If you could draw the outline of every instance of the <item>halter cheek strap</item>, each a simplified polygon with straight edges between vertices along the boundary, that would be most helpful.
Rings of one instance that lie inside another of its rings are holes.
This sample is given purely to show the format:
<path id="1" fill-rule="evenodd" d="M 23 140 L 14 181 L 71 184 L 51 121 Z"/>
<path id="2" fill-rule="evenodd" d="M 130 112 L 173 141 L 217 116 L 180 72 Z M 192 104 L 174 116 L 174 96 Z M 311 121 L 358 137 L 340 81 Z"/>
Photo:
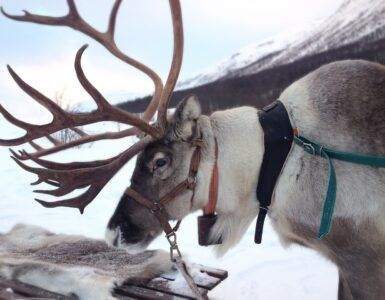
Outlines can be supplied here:
<path id="1" fill-rule="evenodd" d="M 218 144 L 215 138 L 215 160 L 214 165 L 211 176 L 209 192 L 209 199 L 207 204 L 203 209 L 203 215 L 198 217 L 198 241 L 200 246 L 205 246 L 221 244 L 222 243 L 222 239 L 212 240 L 210 237 L 210 233 L 217 220 L 217 215 L 215 214 L 218 197 L 219 172 L 218 169 Z"/>
<path id="2" fill-rule="evenodd" d="M 218 197 L 218 183 L 219 179 L 218 162 L 218 151 L 219 153 L 217 140 L 215 138 L 215 159 L 214 166 L 212 171 L 210 184 L 209 193 L 209 200 L 205 207 L 204 206 L 203 211 L 204 215 L 210 215 L 215 213 Z"/>

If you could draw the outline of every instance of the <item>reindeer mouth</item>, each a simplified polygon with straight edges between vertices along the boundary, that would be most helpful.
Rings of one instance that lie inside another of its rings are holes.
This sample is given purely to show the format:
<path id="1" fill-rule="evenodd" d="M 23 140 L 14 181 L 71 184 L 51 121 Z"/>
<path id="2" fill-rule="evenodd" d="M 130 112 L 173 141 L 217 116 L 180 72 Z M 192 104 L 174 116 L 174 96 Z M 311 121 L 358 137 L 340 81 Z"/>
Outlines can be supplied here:
<path id="1" fill-rule="evenodd" d="M 140 239 L 134 238 L 129 240 L 118 226 L 117 228 L 113 229 L 107 228 L 105 234 L 105 240 L 109 246 L 124 249 L 128 252 L 134 254 L 144 251 L 155 237 L 155 235 L 150 232 L 145 235 L 144 239 Z"/>

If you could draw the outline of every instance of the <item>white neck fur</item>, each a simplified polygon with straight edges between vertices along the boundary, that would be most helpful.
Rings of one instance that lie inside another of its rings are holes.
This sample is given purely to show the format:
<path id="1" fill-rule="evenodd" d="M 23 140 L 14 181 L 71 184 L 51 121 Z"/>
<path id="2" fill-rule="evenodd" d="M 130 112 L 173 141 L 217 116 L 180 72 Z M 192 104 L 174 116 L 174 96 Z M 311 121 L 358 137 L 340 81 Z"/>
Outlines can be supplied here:
<path id="1" fill-rule="evenodd" d="M 219 177 L 219 185 L 217 209 L 218 219 L 211 232 L 211 237 L 215 239 L 222 236 L 222 245 L 216 247 L 217 254 L 222 255 L 238 242 L 251 222 L 257 214 L 259 205 L 256 199 L 256 187 L 264 150 L 263 131 L 260 125 L 257 110 L 251 107 L 242 107 L 228 110 L 215 112 L 210 117 L 211 133 L 203 132 L 203 137 L 208 142 L 209 148 L 203 156 L 198 176 L 199 184 L 196 191 L 194 209 L 202 209 L 207 203 L 211 174 L 214 162 L 214 135 L 217 140 L 219 151 L 218 159 Z"/>

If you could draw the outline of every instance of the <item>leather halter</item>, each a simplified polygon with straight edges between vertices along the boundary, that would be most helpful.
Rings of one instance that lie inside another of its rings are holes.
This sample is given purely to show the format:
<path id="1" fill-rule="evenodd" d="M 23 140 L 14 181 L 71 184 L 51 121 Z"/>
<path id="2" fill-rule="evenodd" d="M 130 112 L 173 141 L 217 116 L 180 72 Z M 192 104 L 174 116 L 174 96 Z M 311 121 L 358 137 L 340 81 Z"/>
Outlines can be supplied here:
<path id="1" fill-rule="evenodd" d="M 203 211 L 204 215 L 210 215 L 215 214 L 216 207 L 218 196 L 218 183 L 219 179 L 218 162 L 218 151 L 219 153 L 217 140 L 215 138 L 215 159 L 214 166 L 212 171 L 210 184 L 209 195 L 209 200 L 205 207 L 204 206 Z"/>
<path id="2" fill-rule="evenodd" d="M 182 257 L 177 245 L 175 232 L 179 226 L 180 220 L 173 229 L 168 220 L 168 215 L 165 209 L 165 205 L 187 190 L 191 190 L 193 193 L 191 199 L 191 204 L 194 197 L 198 171 L 201 159 L 201 148 L 204 142 L 200 139 L 196 139 L 191 142 L 195 149 L 191 158 L 188 175 L 188 177 L 180 183 L 158 201 L 153 201 L 143 196 L 139 193 L 132 189 L 128 189 L 124 192 L 134 200 L 148 209 L 156 217 L 163 229 L 170 244 L 170 251 L 171 259 L 174 259 L 175 252 L 180 257 Z M 215 141 L 215 162 L 210 183 L 209 200 L 203 210 L 205 215 L 214 215 L 218 194 L 218 167 L 217 163 L 218 153 L 218 147 L 216 139 Z"/>
<path id="3" fill-rule="evenodd" d="M 212 228 L 217 220 L 217 216 L 215 213 L 218 196 L 218 184 L 219 180 L 218 161 L 218 146 L 216 138 L 215 141 L 215 161 L 211 176 L 210 186 L 209 193 L 209 201 L 203 209 L 203 215 L 198 217 L 198 241 L 200 246 L 206 246 L 220 244 L 222 243 L 222 239 L 212 240 L 210 234 Z"/>

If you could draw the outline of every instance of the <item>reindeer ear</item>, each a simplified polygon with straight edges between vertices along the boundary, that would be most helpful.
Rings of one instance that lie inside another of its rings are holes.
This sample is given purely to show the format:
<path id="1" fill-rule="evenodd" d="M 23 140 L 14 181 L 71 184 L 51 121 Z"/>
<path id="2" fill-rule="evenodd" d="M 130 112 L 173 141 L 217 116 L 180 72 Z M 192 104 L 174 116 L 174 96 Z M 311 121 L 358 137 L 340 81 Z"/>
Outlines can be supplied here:
<path id="1" fill-rule="evenodd" d="M 178 104 L 174 115 L 174 119 L 177 123 L 181 123 L 187 121 L 192 121 L 198 119 L 201 114 L 201 107 L 198 99 L 196 95 L 190 95 L 186 97 Z"/>
<path id="2" fill-rule="evenodd" d="M 184 140 L 192 138 L 193 133 L 194 123 L 201 115 L 201 107 L 198 98 L 194 95 L 189 95 L 182 100 L 178 105 L 174 114 L 172 118 L 171 125 L 169 129 L 173 139 L 184 139 Z"/>

